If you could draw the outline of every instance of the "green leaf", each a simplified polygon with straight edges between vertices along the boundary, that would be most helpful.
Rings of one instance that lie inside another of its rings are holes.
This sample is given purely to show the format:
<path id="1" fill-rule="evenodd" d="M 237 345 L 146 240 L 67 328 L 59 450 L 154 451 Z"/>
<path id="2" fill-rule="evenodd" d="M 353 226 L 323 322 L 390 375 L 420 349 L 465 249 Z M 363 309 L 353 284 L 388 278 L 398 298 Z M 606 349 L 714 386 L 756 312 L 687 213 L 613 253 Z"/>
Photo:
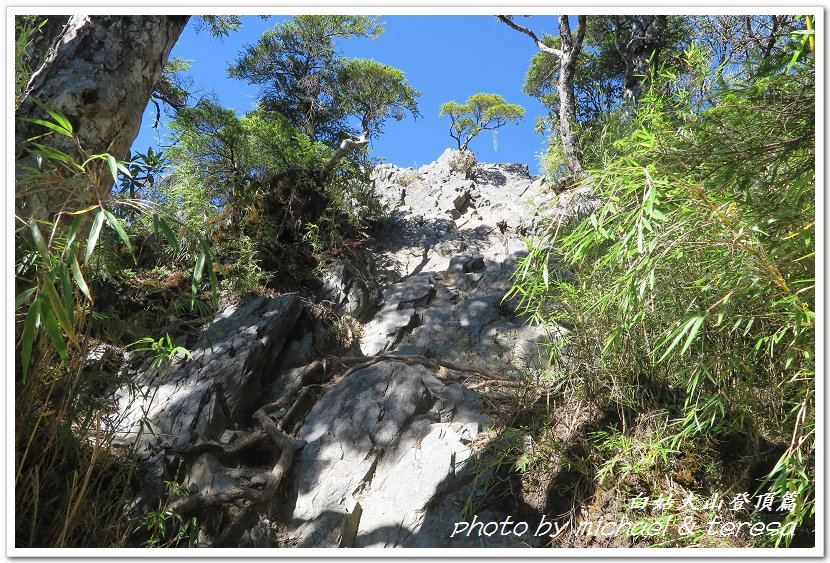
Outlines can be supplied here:
<path id="1" fill-rule="evenodd" d="M 76 216 L 67 234 L 66 243 L 66 248 L 70 248 L 75 241 L 77 235 L 83 222 L 83 217 L 79 216 Z"/>
<path id="2" fill-rule="evenodd" d="M 39 227 L 34 219 L 30 219 L 29 224 L 35 244 L 46 264 L 50 264 L 50 256 L 45 242 L 40 231 Z"/>
<path id="3" fill-rule="evenodd" d="M 52 109 L 46 105 L 35 98 L 32 98 L 32 101 L 42 109 L 48 113 L 55 121 L 58 124 L 64 129 L 71 133 L 73 130 L 72 124 L 69 121 L 63 114 L 56 110 Z"/>
<path id="4" fill-rule="evenodd" d="M 118 164 L 115 158 L 109 154 L 105 154 L 108 166 L 112 175 L 113 180 L 117 179 L 118 168 Z"/>
<path id="5" fill-rule="evenodd" d="M 45 302 L 42 302 L 42 313 L 44 326 L 54 344 L 59 356 L 64 363 L 68 363 L 68 356 L 65 342 L 55 317 L 47 306 Z"/>
<path id="6" fill-rule="evenodd" d="M 59 274 L 58 278 L 61 283 L 61 290 L 65 309 L 70 319 L 74 319 L 74 293 L 72 287 L 72 282 L 69 270 L 65 263 L 60 263 L 59 268 Z"/>
<path id="7" fill-rule="evenodd" d="M 33 345 L 40 323 L 41 299 L 37 298 L 32 303 L 28 311 L 24 322 L 24 326 L 21 339 L 21 357 L 23 380 L 25 383 L 30 362 Z"/>
<path id="8" fill-rule="evenodd" d="M 698 331 L 706 315 L 699 315 L 691 318 L 680 328 L 674 336 L 673 340 L 658 361 L 658 363 L 663 361 L 672 351 L 676 346 L 684 335 L 688 334 L 687 339 L 681 352 L 681 355 L 688 348 Z"/>
<path id="9" fill-rule="evenodd" d="M 132 178 L 133 177 L 131 173 L 128 168 L 127 168 L 123 165 L 122 164 L 117 162 L 116 165 L 119 171 L 120 171 L 125 175 L 130 178 Z"/>
<path id="10" fill-rule="evenodd" d="M 60 323 L 69 338 L 74 338 L 75 333 L 73 323 L 64 307 L 62 302 L 52 281 L 47 275 L 43 280 L 43 285 L 52 311 L 54 315 Z"/>
<path id="11" fill-rule="evenodd" d="M 97 213 L 90 231 L 87 242 L 85 253 L 84 263 L 87 263 L 96 245 L 105 217 L 103 209 Z"/>
<path id="12" fill-rule="evenodd" d="M 686 352 L 689 347 L 693 341 L 700 329 L 704 320 L 705 320 L 705 315 L 701 315 L 696 317 L 695 318 L 694 323 L 691 328 L 689 332 L 688 336 L 681 351 L 681 355 Z"/>
<path id="13" fill-rule="evenodd" d="M 60 125 L 47 121 L 38 119 L 26 118 L 22 118 L 22 120 L 44 126 L 60 134 L 72 138 L 72 131 L 66 129 Z"/>
<path id="14" fill-rule="evenodd" d="M 34 287 L 24 291 L 17 296 L 15 300 L 15 310 L 19 309 L 23 305 L 33 296 L 37 289 L 38 288 Z"/>
<path id="15" fill-rule="evenodd" d="M 208 261 L 208 268 L 211 287 L 211 304 L 215 309 L 217 306 L 217 299 L 218 282 L 215 270 L 213 266 L 213 261 L 209 246 L 205 240 L 201 238 L 200 244 Z"/>
<path id="16" fill-rule="evenodd" d="M 656 208 L 653 208 L 651 212 L 651 216 L 653 220 L 654 219 L 658 221 L 664 221 L 666 220 L 666 216 L 660 211 Z"/>
<path id="17" fill-rule="evenodd" d="M 133 249 L 129 237 L 118 219 L 110 212 L 104 209 L 103 211 L 106 217 L 107 222 L 118 234 L 121 239 L 125 244 L 133 257 Z"/>
<path id="18" fill-rule="evenodd" d="M 194 307 L 198 292 L 198 287 L 201 280 L 206 259 L 206 255 L 203 251 L 198 257 L 195 264 L 192 281 L 191 302 L 191 308 Z"/>
<path id="19" fill-rule="evenodd" d="M 73 165 L 77 168 L 82 169 L 74 160 L 71 156 L 56 149 L 37 143 L 32 143 L 32 145 L 36 147 L 36 150 L 32 150 L 31 153 L 46 158 L 66 162 Z"/>
<path id="20" fill-rule="evenodd" d="M 158 216 L 154 216 L 154 221 L 158 228 L 164 235 L 168 240 L 173 247 L 177 247 L 178 245 L 176 234 L 174 232 L 164 219 Z"/>
<path id="21" fill-rule="evenodd" d="M 73 256 L 70 265 L 74 280 L 81 291 L 86 296 L 88 300 L 92 301 L 91 294 L 83 276 L 77 258 Z"/>

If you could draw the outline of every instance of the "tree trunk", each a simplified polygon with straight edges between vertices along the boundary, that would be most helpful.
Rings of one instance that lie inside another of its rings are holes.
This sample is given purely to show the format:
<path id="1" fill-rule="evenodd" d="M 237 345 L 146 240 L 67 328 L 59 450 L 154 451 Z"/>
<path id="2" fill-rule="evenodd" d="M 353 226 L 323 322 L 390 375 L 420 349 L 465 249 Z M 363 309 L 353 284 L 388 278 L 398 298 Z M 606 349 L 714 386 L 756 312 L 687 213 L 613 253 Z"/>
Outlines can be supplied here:
<path id="1" fill-rule="evenodd" d="M 650 75 L 650 69 L 654 67 L 657 61 L 651 57 L 658 52 L 661 45 L 662 35 L 667 20 L 667 16 L 645 15 L 631 16 L 631 37 L 625 44 L 622 35 L 623 24 L 618 16 L 614 17 L 615 46 L 625 65 L 624 86 L 624 100 L 629 108 L 634 107 L 644 94 Z"/>
<path id="2" fill-rule="evenodd" d="M 339 162 L 344 157 L 350 152 L 355 149 L 365 146 L 369 143 L 369 137 L 370 133 L 368 117 L 362 119 L 363 134 L 356 139 L 348 138 L 343 140 L 338 148 L 329 160 L 320 171 L 318 176 L 321 182 L 326 180 Z"/>
<path id="3" fill-rule="evenodd" d="M 48 57 L 30 79 L 17 112 L 15 157 L 18 168 L 37 165 L 26 149 L 26 139 L 48 132 L 46 128 L 19 118 L 51 119 L 34 103 L 35 99 L 64 114 L 73 126 L 75 139 L 53 134 L 40 141 L 71 156 L 78 162 L 92 154 L 109 153 L 117 159 L 125 158 L 131 145 L 138 133 L 143 113 L 170 52 L 190 16 L 72 16 L 61 30 Z M 79 205 L 107 196 L 114 180 L 104 163 L 93 175 L 95 190 L 76 190 L 70 195 L 41 190 L 37 201 L 20 202 L 29 207 L 28 213 L 47 218 L 59 211 L 64 204 Z"/>
<path id="4" fill-rule="evenodd" d="M 578 22 L 575 37 L 571 32 L 568 17 L 564 15 L 558 17 L 561 45 L 561 49 L 556 49 L 545 45 L 532 30 L 516 23 L 507 16 L 499 15 L 499 20 L 514 29 L 531 37 L 541 51 L 558 57 L 560 61 L 560 69 L 557 87 L 559 99 L 559 132 L 565 158 L 565 165 L 575 180 L 580 180 L 585 176 L 581 161 L 581 153 L 579 149 L 579 140 L 574 130 L 576 122 L 576 99 L 574 91 L 574 77 L 577 61 L 582 49 L 586 27 L 586 15 L 577 16 Z"/>
<path id="5" fill-rule="evenodd" d="M 574 77 L 577 60 L 582 48 L 586 24 L 586 16 L 578 16 L 578 23 L 575 38 L 571 33 L 570 27 L 567 16 L 559 16 L 559 27 L 562 49 L 559 78 L 557 86 L 560 104 L 559 130 L 564 153 L 566 166 L 576 180 L 583 178 L 584 174 L 581 162 L 581 153 L 579 149 L 579 140 L 574 130 L 576 122 L 576 99 L 574 91 Z"/>

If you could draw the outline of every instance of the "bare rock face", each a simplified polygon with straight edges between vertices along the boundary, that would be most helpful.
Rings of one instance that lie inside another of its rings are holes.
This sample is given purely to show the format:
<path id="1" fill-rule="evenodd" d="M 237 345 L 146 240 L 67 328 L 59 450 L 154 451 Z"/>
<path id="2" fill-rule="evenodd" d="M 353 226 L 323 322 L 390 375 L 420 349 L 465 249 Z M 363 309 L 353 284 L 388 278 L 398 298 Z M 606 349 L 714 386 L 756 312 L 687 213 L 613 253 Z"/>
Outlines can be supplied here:
<path id="1" fill-rule="evenodd" d="M 427 505 L 438 495 L 470 480 L 471 464 L 465 463 L 474 455 L 468 445 L 491 420 L 477 409 L 478 399 L 474 393 L 457 384 L 444 385 L 425 368 L 388 360 L 355 372 L 327 393 L 310 412 L 299 436 L 308 442 L 299 455 L 294 490 L 297 496 L 292 516 L 293 534 L 301 547 L 329 547 L 343 545 L 345 540 L 357 547 L 406 547 L 414 542 L 428 512 Z M 351 539 L 342 533 L 345 529 L 357 530 Z M 443 546 L 447 538 L 436 538 Z"/>
<path id="2" fill-rule="evenodd" d="M 200 333 L 189 358 L 179 358 L 159 373 L 146 364 L 133 371 L 132 385 L 117 389 L 118 408 L 111 421 L 123 442 L 139 442 L 153 463 L 153 479 L 148 479 L 141 505 L 157 506 L 159 480 L 171 474 L 164 462 L 175 452 L 193 449 L 180 476 L 196 495 L 221 495 L 238 489 L 265 490 L 284 455 L 262 432 L 272 423 L 295 443 L 274 504 L 241 507 L 240 500 L 202 541 L 202 545 L 277 546 L 276 520 L 291 545 L 302 547 L 520 547 L 518 538 L 450 538 L 463 506 L 486 494 L 488 469 L 481 464 L 497 418 L 480 393 L 494 376 L 513 384 L 524 377 L 539 380 L 546 365 L 546 344 L 561 337 L 566 329 L 549 330 L 528 324 L 505 298 L 525 249 L 525 239 L 543 231 L 542 207 L 564 222 L 574 220 L 597 204 L 588 189 L 554 201 L 542 178 L 530 175 L 525 165 L 476 164 L 464 173 L 452 166 L 456 151 L 447 151 L 434 163 L 412 171 L 385 164 L 374 171 L 377 190 L 390 208 L 391 218 L 362 249 L 324 263 L 321 299 L 362 322 L 359 345 L 366 358 L 312 362 L 314 335 L 297 329 L 303 306 L 296 294 L 257 300 L 222 312 Z M 510 510 L 489 507 L 478 513 L 479 519 L 501 520 Z M 269 425 L 262 418 L 264 405 L 269 405 Z M 247 515 L 231 526 L 232 513 Z M 551 275 L 567 275 L 552 265 Z M 152 435 L 145 430 L 144 419 L 152 425 Z"/>
<path id="3" fill-rule="evenodd" d="M 349 314 L 356 319 L 362 321 L 368 317 L 374 309 L 379 297 L 380 292 L 378 283 L 374 276 L 372 256 L 361 249 L 357 248 L 351 250 L 346 256 L 329 259 L 323 266 L 323 288 L 321 297 L 332 304 L 340 312 Z"/>
<path id="4" fill-rule="evenodd" d="M 483 368 L 512 377 L 537 376 L 546 363 L 546 343 L 561 336 L 521 320 L 504 299 L 516 267 L 525 250 L 524 238 L 544 229 L 540 209 L 554 200 L 539 177 L 530 176 L 525 166 L 477 164 L 468 172 L 456 170 L 457 151 L 448 150 L 434 163 L 413 171 L 386 165 L 375 170 L 376 189 L 390 208 L 391 218 L 367 248 L 374 253 L 378 268 L 395 273 L 383 289 L 377 311 L 363 327 L 360 345 L 364 355 L 388 354 L 385 360 L 355 372 L 326 392 L 308 415 L 298 435 L 308 443 L 298 456 L 290 513 L 291 535 L 300 547 L 442 547 L 519 546 L 508 539 L 449 538 L 463 504 L 482 491 L 475 477 L 482 452 L 473 442 L 494 422 L 484 411 L 479 394 L 461 383 L 439 381 L 428 368 L 396 361 L 393 356 L 434 358 L 460 365 Z M 572 207 L 565 205 L 560 213 L 572 213 Z M 495 519 L 505 516 L 483 512 Z M 591 202 L 588 193 L 580 202 Z"/>
<path id="5" fill-rule="evenodd" d="M 111 421 L 120 440 L 127 443 L 138 441 L 146 449 L 164 447 L 183 448 L 198 441 L 218 439 L 226 429 L 245 423 L 260 402 L 264 392 L 275 375 L 277 359 L 303 308 L 298 296 L 291 294 L 272 299 L 258 298 L 241 306 L 227 309 L 214 318 L 213 323 L 203 328 L 189 357 L 179 357 L 168 367 L 159 371 L 146 362 L 138 369 L 131 384 L 115 390 L 116 412 Z"/>

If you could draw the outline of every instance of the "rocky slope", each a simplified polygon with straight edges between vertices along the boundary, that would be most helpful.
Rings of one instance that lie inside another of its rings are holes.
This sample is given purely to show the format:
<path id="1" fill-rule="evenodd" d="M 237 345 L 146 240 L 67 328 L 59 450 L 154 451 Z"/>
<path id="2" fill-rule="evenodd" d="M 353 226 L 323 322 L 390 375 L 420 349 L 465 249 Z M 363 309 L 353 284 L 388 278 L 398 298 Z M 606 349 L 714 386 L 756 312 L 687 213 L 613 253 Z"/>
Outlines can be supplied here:
<path id="1" fill-rule="evenodd" d="M 121 442 L 137 445 L 154 466 L 131 510 L 136 515 L 155 508 L 163 491 L 162 481 L 177 479 L 193 492 L 172 504 L 181 514 L 199 514 L 203 522 L 200 546 L 402 547 L 494 547 L 515 545 L 501 538 L 449 538 L 464 506 L 486 494 L 488 470 L 481 461 L 498 424 L 498 403 L 525 384 L 542 385 L 546 352 L 543 343 L 560 336 L 523 322 L 503 299 L 525 242 L 540 230 L 541 209 L 550 207 L 555 196 L 522 165 L 475 164 L 449 149 L 435 162 L 416 171 L 384 164 L 375 170 L 376 192 L 391 212 L 388 222 L 361 248 L 327 262 L 322 300 L 363 322 L 358 346 L 365 357 L 324 359 L 325 341 L 300 321 L 307 304 L 295 295 L 259 299 L 224 311 L 187 346 L 193 351 L 157 374 L 146 361 L 127 368 L 132 383 L 116 391 L 118 406 L 110 421 Z M 573 192 L 547 211 L 568 218 L 594 205 L 587 193 Z M 499 519 L 509 513 L 489 505 L 477 513 L 479 519 Z"/>

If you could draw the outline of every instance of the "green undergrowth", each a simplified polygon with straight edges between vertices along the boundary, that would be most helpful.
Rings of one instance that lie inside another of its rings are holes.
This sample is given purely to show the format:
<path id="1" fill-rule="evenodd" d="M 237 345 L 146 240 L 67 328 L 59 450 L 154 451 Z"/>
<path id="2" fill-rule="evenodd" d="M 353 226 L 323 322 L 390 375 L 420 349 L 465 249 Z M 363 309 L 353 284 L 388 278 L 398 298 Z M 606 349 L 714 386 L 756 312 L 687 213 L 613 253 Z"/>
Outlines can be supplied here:
<path id="1" fill-rule="evenodd" d="M 574 327 L 564 344 L 552 348 L 552 368 L 571 380 L 566 403 L 582 402 L 616 414 L 602 426 L 587 423 L 573 440 L 582 441 L 580 477 L 595 491 L 579 508 L 589 512 L 603 503 L 621 507 L 629 496 L 669 494 L 772 495 L 797 499 L 794 506 L 771 515 L 795 529 L 795 534 L 767 534 L 725 538 L 705 534 L 674 539 L 670 545 L 812 545 L 815 507 L 815 178 L 814 119 L 815 85 L 811 68 L 794 73 L 765 72 L 694 100 L 660 89 L 676 77 L 667 72 L 659 76 L 623 136 L 609 143 L 602 168 L 593 169 L 587 181 L 602 201 L 601 207 L 569 232 L 555 223 L 519 265 L 512 293 L 539 323 L 564 323 Z M 769 518 L 768 511 L 758 510 L 740 514 L 746 520 Z M 552 469 L 540 458 L 537 471 Z M 539 440 L 556 439 L 541 432 Z M 573 275 L 556 276 L 565 268 Z"/>

